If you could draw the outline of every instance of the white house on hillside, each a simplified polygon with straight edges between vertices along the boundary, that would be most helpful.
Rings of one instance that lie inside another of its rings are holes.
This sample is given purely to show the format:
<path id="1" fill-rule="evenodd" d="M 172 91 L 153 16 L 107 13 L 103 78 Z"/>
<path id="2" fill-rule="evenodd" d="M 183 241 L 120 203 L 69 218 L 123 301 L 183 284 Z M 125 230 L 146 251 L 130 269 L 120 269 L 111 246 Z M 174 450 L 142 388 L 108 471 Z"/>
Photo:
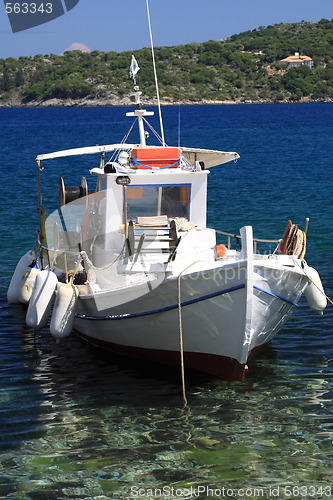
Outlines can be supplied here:
<path id="1" fill-rule="evenodd" d="M 309 57 L 304 55 L 300 55 L 297 51 L 294 56 L 290 56 L 280 61 L 282 63 L 281 64 L 285 65 L 287 69 L 291 68 L 292 67 L 297 67 L 305 65 L 311 68 L 313 67 L 313 60 Z"/>

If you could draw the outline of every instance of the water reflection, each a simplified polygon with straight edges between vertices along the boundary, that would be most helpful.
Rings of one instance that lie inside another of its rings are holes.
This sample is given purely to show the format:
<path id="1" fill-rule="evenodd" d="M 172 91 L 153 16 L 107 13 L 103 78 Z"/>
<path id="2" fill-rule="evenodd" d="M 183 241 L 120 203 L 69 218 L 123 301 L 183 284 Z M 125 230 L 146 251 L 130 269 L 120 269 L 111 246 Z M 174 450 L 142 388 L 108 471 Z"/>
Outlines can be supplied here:
<path id="1" fill-rule="evenodd" d="M 11 422 L 7 434 L 3 434 L 2 442 L 0 494 L 2 498 L 7 499 L 129 498 L 133 486 L 151 488 L 173 485 L 186 488 L 201 485 L 231 488 L 293 484 L 329 484 L 332 453 L 332 386 L 331 365 L 323 332 L 318 332 L 316 349 L 307 346 L 306 337 L 308 332 L 291 324 L 257 360 L 252 363 L 246 381 L 231 384 L 208 376 L 186 372 L 187 394 L 190 410 L 183 413 L 179 370 L 163 368 L 103 355 L 74 336 L 64 343 L 56 344 L 46 331 L 38 332 L 34 343 L 34 336 L 17 316 L 7 312 L 9 328 L 2 336 L 1 373 L 1 423 Z M 312 336 L 315 344 L 317 333 L 313 331 Z"/>

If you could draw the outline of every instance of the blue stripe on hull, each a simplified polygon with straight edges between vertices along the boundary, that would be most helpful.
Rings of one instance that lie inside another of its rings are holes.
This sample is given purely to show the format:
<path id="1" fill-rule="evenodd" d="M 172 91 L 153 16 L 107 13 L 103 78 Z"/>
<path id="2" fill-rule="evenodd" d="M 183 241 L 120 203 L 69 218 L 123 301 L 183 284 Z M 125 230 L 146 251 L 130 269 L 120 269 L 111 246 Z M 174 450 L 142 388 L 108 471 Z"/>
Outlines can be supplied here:
<path id="1" fill-rule="evenodd" d="M 75 317 L 79 319 L 98 320 L 118 320 L 135 318 L 143 316 L 147 316 L 164 312 L 170 311 L 178 308 L 178 304 L 173 305 L 149 311 L 146 311 L 138 313 L 127 313 L 118 315 L 104 316 L 90 316 L 82 314 L 76 314 Z M 241 284 L 231 288 L 224 290 L 212 293 L 198 298 L 186 301 L 181 303 L 182 308 L 183 307 L 197 303 L 203 301 L 226 294 L 237 290 L 245 288 L 245 284 Z"/>
<path id="2" fill-rule="evenodd" d="M 269 291 L 263 289 L 259 287 L 254 285 L 254 289 L 255 289 L 273 297 L 285 302 L 295 307 L 298 307 L 298 304 L 295 303 L 288 299 L 284 298 Z"/>
<path id="3" fill-rule="evenodd" d="M 92 320 L 116 320 L 129 319 L 146 316 L 152 315 L 173 310 L 178 308 L 178 304 L 174 304 L 176 305 L 167 306 L 163 308 L 137 313 L 126 313 L 117 315 L 101 316 L 92 316 L 81 314 L 76 314 L 75 317 L 79 319 Z M 238 290 L 245 288 L 245 284 L 241 284 L 231 288 L 216 292 L 194 299 L 186 301 L 181 303 L 181 306 L 184 307 L 190 305 L 226 294 Z M 277 295 L 267 290 L 265 290 L 257 286 L 254 286 L 254 290 L 255 289 L 264 293 L 287 303 L 295 307 L 298 307 L 298 305 L 290 300 Z"/>

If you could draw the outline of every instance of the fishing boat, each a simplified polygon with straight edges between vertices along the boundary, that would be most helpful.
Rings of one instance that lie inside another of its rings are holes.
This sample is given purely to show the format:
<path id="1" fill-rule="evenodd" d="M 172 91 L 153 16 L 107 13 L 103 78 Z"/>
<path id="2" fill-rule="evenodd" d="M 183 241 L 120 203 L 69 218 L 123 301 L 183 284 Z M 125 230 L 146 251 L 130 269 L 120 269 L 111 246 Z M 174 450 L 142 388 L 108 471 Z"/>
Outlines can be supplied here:
<path id="1" fill-rule="evenodd" d="M 120 143 L 59 151 L 37 155 L 39 226 L 35 248 L 23 256 L 16 267 L 7 295 L 9 303 L 23 302 L 27 305 L 26 323 L 35 330 L 48 327 L 58 342 L 74 332 L 93 345 L 127 356 L 169 365 L 176 365 L 209 373 L 227 380 L 242 380 L 246 374 L 249 360 L 279 332 L 305 293 L 310 307 L 320 313 L 326 308 L 326 297 L 317 271 L 305 262 L 307 221 L 303 230 L 290 221 L 280 239 L 255 239 L 251 225 L 242 227 L 236 234 L 207 227 L 207 184 L 210 170 L 240 158 L 238 153 L 179 146 L 168 146 L 165 141 L 160 113 L 161 130 L 160 145 L 147 145 L 148 117 L 154 113 L 143 109 L 141 92 L 134 78 L 139 68 L 133 55 L 131 66 L 134 88 L 135 108 L 126 113 L 138 127 L 138 141 L 128 144 L 126 138 Z M 48 169 L 42 169 L 53 159 L 97 155 L 96 165 L 83 174 L 94 177 L 94 190 L 89 192 L 85 176 L 76 187 L 67 187 L 62 176 L 59 181 L 59 206 L 46 218 L 42 200 L 42 180 Z M 260 251 L 259 247 L 267 243 L 273 251 Z"/>

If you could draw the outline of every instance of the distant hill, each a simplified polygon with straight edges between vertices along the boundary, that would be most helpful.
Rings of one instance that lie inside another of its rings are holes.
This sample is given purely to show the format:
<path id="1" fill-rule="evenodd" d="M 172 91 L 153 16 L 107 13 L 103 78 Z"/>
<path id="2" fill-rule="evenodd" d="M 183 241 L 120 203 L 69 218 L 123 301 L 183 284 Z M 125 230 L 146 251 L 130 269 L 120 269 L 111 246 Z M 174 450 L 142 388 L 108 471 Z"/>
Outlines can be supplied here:
<path id="1" fill-rule="evenodd" d="M 318 22 L 306 22 L 268 26 L 234 35 L 224 40 L 156 48 L 156 57 L 161 99 L 165 102 L 195 103 L 206 102 L 251 102 L 317 100 L 333 100 L 333 20 L 322 19 Z M 90 53 L 70 51 L 61 56 L 53 55 L 0 59 L 0 106 L 43 105 L 121 105 L 130 103 L 129 95 L 132 90 L 132 82 L 129 77 L 131 52 L 118 53 L 94 51 Z M 134 52 L 140 67 L 137 80 L 146 97 L 153 103 L 155 91 L 150 49 L 145 48 Z M 313 69 L 305 66 L 286 70 L 279 61 L 296 52 L 311 57 L 314 63 Z"/>

